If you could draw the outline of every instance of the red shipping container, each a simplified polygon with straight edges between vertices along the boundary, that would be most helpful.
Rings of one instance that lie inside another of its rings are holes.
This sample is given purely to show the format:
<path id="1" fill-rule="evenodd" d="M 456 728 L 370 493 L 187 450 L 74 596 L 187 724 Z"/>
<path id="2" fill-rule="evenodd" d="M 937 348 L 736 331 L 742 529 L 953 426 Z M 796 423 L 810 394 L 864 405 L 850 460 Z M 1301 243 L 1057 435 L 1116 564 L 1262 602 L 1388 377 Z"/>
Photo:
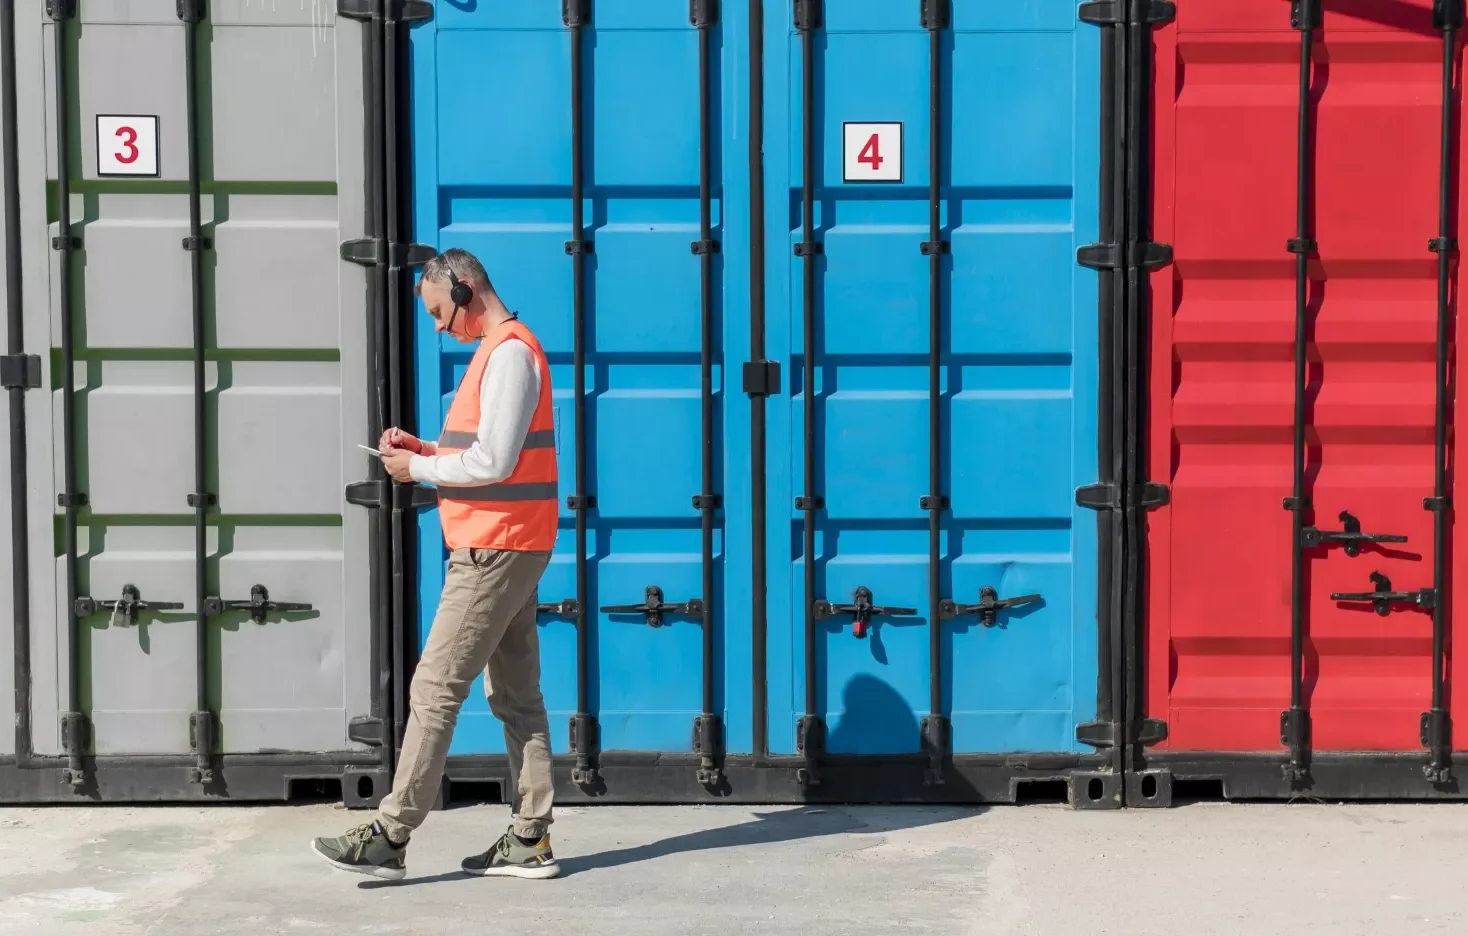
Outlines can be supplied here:
<path id="1" fill-rule="evenodd" d="M 1296 260 L 1286 243 L 1297 236 L 1297 157 L 1302 33 L 1291 24 L 1291 4 L 1279 0 L 1188 0 L 1154 33 L 1152 238 L 1173 247 L 1174 263 L 1152 273 L 1147 471 L 1171 487 L 1170 503 L 1148 514 L 1145 713 L 1167 723 L 1167 739 L 1148 751 L 1147 766 L 1171 768 L 1172 775 L 1223 778 L 1229 795 L 1277 795 L 1290 790 L 1282 717 L 1291 704 L 1292 516 L 1286 506 L 1294 471 Z M 1306 229 L 1318 248 L 1309 254 L 1305 493 L 1314 503 L 1304 522 L 1324 531 L 1341 531 L 1344 510 L 1368 533 L 1405 535 L 1407 543 L 1367 543 L 1353 557 L 1337 542 L 1303 550 L 1303 702 L 1311 717 L 1312 773 L 1299 786 L 1321 795 L 1383 796 L 1448 794 L 1427 781 L 1420 720 L 1433 704 L 1433 621 L 1431 612 L 1397 601 L 1380 617 L 1371 603 L 1334 600 L 1332 594 L 1371 592 L 1376 571 L 1402 593 L 1433 587 L 1434 515 L 1423 503 L 1433 495 L 1438 261 L 1428 242 L 1438 235 L 1444 44 L 1429 0 L 1324 0 L 1323 24 L 1313 34 Z M 1457 138 L 1452 139 L 1450 231 L 1456 232 L 1462 172 Z M 1446 684 L 1462 684 L 1463 661 L 1448 653 Z M 1468 692 L 1450 703 L 1455 723 L 1464 726 Z M 1449 562 L 1442 600 L 1449 601 L 1455 572 Z M 1456 253 L 1449 282 L 1456 297 Z"/>

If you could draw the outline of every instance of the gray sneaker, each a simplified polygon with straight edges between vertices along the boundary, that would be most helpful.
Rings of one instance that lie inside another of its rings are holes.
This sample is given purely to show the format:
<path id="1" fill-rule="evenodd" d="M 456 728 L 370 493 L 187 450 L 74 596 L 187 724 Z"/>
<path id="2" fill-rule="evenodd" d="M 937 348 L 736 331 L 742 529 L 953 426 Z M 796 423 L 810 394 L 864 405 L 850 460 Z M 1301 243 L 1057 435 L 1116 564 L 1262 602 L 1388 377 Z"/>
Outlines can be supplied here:
<path id="1" fill-rule="evenodd" d="M 511 828 L 506 831 L 487 852 L 466 858 L 461 862 L 461 869 L 466 873 L 479 876 L 504 876 L 528 879 L 548 879 L 557 877 L 561 871 L 552 851 L 548 832 L 535 845 L 526 845 L 516 836 Z"/>
<path id="2" fill-rule="evenodd" d="M 339 870 L 390 880 L 401 880 L 406 874 L 405 862 L 407 843 L 396 845 L 390 841 L 380 823 L 376 821 L 353 829 L 341 837 L 313 839 L 312 851 Z"/>

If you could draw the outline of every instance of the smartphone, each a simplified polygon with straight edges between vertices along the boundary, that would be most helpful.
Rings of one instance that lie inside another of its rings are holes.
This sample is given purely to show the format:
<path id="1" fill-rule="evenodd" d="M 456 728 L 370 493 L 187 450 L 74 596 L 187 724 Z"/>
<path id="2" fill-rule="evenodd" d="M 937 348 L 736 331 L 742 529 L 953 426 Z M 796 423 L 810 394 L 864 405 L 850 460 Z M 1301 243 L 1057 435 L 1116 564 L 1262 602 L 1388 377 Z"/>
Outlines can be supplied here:
<path id="1" fill-rule="evenodd" d="M 381 458 L 382 454 L 378 449 L 365 445 L 359 443 L 358 446 L 361 449 Z"/>

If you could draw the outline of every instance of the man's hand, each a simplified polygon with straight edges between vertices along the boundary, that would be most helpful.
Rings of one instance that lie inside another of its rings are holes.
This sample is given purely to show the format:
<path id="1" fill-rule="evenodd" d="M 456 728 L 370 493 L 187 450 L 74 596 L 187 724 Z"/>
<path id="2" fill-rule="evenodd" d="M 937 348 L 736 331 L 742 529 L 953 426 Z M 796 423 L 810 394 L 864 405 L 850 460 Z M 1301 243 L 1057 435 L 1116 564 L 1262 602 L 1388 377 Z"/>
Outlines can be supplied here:
<path id="1" fill-rule="evenodd" d="M 385 453 L 392 448 L 404 449 L 414 454 L 422 454 L 423 450 L 422 442 L 413 435 L 395 427 L 385 429 L 380 439 L 378 448 Z"/>
<path id="2" fill-rule="evenodd" d="M 384 446 L 382 449 L 383 455 L 381 460 L 386 470 L 391 477 L 398 482 L 407 483 L 413 481 L 409 472 L 409 462 L 414 453 L 404 448 L 391 448 Z"/>

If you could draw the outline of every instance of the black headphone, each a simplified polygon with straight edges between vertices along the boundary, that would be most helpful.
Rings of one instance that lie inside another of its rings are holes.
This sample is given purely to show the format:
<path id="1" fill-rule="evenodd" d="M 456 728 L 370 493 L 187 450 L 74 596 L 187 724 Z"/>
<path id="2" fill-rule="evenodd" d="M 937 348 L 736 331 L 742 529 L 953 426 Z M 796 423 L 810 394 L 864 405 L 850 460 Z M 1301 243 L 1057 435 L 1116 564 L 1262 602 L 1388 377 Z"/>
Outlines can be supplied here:
<path id="1" fill-rule="evenodd" d="M 460 311 L 469 305 L 474 297 L 474 292 L 470 285 L 458 279 L 452 269 L 447 269 L 450 285 L 450 298 L 453 304 L 453 310 L 449 321 L 445 327 L 445 331 L 450 330 Z"/>

